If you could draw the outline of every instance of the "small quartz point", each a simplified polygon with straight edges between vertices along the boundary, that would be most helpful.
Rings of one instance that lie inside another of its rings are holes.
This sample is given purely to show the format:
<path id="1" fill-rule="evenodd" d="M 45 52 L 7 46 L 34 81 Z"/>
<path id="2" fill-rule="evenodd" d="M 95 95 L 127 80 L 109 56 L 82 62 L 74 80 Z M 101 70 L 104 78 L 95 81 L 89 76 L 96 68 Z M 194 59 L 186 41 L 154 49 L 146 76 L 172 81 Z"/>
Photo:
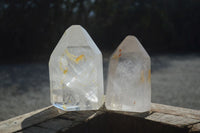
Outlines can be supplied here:
<path id="1" fill-rule="evenodd" d="M 151 78 L 150 57 L 135 36 L 127 36 L 118 47 L 112 55 L 109 62 L 109 69 L 107 86 L 106 91 L 106 100 L 105 105 L 108 110 L 128 111 L 131 112 L 145 112 L 150 110 L 151 106 Z"/>
<path id="2" fill-rule="evenodd" d="M 49 63 L 50 85 L 51 102 L 54 106 L 63 110 L 69 111 L 82 110 L 95 110 L 99 109 L 102 105 L 104 101 L 103 100 L 104 96 L 103 77 L 102 54 L 85 29 L 78 25 L 73 25 L 67 29 L 58 43 L 50 57 Z"/>

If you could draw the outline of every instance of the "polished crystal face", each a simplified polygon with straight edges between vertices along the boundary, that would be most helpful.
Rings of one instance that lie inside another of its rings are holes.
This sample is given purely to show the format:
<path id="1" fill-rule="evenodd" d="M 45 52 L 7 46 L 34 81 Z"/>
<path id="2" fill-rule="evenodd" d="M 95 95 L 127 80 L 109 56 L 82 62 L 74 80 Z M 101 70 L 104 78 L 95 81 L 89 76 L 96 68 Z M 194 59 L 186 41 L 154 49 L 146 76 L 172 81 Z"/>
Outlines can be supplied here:
<path id="1" fill-rule="evenodd" d="M 103 103 L 104 92 L 103 85 L 103 75 L 102 58 L 102 54 L 84 28 L 78 25 L 74 25 L 67 29 L 58 43 L 50 57 L 49 65 L 50 83 L 51 103 L 55 106 L 63 110 L 71 111 L 78 110 L 95 110 L 99 108 Z"/>
<path id="2" fill-rule="evenodd" d="M 150 57 L 135 36 L 127 36 L 118 47 L 113 54 L 110 59 L 109 66 L 108 79 L 106 91 L 106 100 L 105 104 L 107 109 L 110 110 L 128 111 L 135 112 L 143 112 L 148 111 L 150 110 L 151 100 L 151 78 Z"/>

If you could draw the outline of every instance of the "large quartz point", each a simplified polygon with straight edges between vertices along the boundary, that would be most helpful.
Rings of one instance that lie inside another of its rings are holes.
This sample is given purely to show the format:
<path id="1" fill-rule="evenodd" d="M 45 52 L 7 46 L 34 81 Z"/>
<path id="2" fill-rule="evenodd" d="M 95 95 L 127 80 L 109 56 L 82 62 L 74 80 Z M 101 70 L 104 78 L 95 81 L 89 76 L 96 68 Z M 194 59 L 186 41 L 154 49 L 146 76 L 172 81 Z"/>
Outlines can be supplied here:
<path id="1" fill-rule="evenodd" d="M 150 61 L 150 57 L 135 36 L 127 36 L 118 47 L 113 54 L 110 59 L 109 66 L 108 81 L 106 91 L 106 100 L 105 104 L 107 109 L 110 110 L 126 111 L 135 112 L 145 112 L 150 110 L 151 104 L 151 76 Z"/>
<path id="2" fill-rule="evenodd" d="M 100 51 L 95 44 L 85 29 L 78 25 L 74 25 L 67 29 L 58 43 L 50 57 L 49 65 L 50 81 L 50 85 L 51 103 L 58 108 L 68 111 L 81 110 L 94 110 L 99 109 L 103 102 L 104 93 L 103 84 L 103 78 L 102 55 Z"/>

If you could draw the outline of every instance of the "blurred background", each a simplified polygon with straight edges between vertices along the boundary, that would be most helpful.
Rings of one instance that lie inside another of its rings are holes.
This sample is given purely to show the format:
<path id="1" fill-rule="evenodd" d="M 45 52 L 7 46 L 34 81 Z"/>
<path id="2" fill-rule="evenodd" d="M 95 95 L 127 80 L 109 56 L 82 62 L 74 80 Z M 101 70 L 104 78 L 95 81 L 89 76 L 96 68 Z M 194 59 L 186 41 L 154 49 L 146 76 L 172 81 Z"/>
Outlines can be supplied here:
<path id="1" fill-rule="evenodd" d="M 76 24 L 82 25 L 86 29 L 102 52 L 104 57 L 104 77 L 107 77 L 108 58 L 114 50 L 127 35 L 135 35 L 142 44 L 151 57 L 152 65 L 152 102 L 160 103 L 170 105 L 195 109 L 200 109 L 200 36 L 200 0 L 174 0 L 172 1 L 166 0 L 101 0 L 11 0 L 0 0 L 0 35 L 1 39 L 0 54 L 0 120 L 4 120 L 25 113 L 50 105 L 49 88 L 48 61 L 51 53 L 64 32 L 70 26 Z"/>

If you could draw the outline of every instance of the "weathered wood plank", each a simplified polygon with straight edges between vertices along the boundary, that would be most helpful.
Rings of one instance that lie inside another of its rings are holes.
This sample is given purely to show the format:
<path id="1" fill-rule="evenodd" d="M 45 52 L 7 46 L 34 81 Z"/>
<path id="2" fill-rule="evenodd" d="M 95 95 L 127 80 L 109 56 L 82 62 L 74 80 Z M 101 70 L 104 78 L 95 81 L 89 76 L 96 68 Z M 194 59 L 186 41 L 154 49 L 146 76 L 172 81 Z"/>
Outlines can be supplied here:
<path id="1" fill-rule="evenodd" d="M 57 131 L 61 130 L 61 129 L 70 127 L 72 125 L 73 121 L 72 120 L 68 120 L 56 118 L 52 118 L 54 119 L 51 119 L 42 123 L 38 125 L 37 126 L 45 128 L 50 129 Z"/>
<path id="2" fill-rule="evenodd" d="M 173 115 L 161 113 L 155 112 L 157 113 L 154 113 L 146 117 L 145 119 L 158 122 L 161 123 L 167 124 L 179 127 L 185 127 L 185 126 L 199 122 L 200 122 L 200 120 L 195 119 L 191 118 L 188 118 L 186 117 Z"/>
<path id="3" fill-rule="evenodd" d="M 81 121 L 85 120 L 96 112 L 98 111 L 70 111 L 72 112 L 68 112 L 64 114 L 59 116 L 61 118 L 63 118 L 71 120 L 75 120 L 78 121 L 76 120 L 80 121 L 83 120 Z"/>
<path id="4" fill-rule="evenodd" d="M 109 114 L 114 113 L 126 115 L 139 117 L 144 118 L 147 116 L 148 116 L 153 113 L 151 112 L 153 111 L 144 112 L 140 113 L 136 112 L 131 112 L 119 111 L 115 111 L 111 110 L 113 111 L 109 110 L 105 112 L 108 112 Z"/>
<path id="5" fill-rule="evenodd" d="M 22 131 L 16 132 L 19 133 L 56 133 L 56 131 L 52 130 L 39 127 L 35 126 L 31 127 Z"/>
<path id="6" fill-rule="evenodd" d="M 199 123 L 192 125 L 192 126 L 190 130 L 191 133 L 200 133 L 200 123 Z"/>
<path id="7" fill-rule="evenodd" d="M 52 106 L 49 106 L 44 108 L 25 114 L 9 119 L 5 121 L 0 122 L 0 133 L 4 133 L 17 131 L 22 129 L 33 125 L 39 123 L 48 119 L 54 118 L 55 117 L 64 113 L 64 110 L 63 112 L 58 110 L 58 109 Z M 26 121 L 26 122 L 23 121 L 27 120 Z"/>
<path id="8" fill-rule="evenodd" d="M 168 114 L 181 116 L 195 119 L 199 119 L 200 121 L 200 112 L 199 110 L 195 110 L 186 108 L 176 107 L 167 105 L 152 103 L 152 106 L 151 104 L 152 109 L 151 110 L 155 112 L 163 113 Z"/>
<path id="9" fill-rule="evenodd" d="M 86 123 L 86 121 L 92 117 L 93 119 L 92 115 L 93 117 L 96 111 L 69 111 L 71 112 L 66 112 L 62 115 L 60 115 L 54 118 L 48 120 L 38 124 L 33 125 L 36 127 L 44 128 L 55 132 L 65 132 L 71 128 L 72 127 L 74 127 L 84 122 Z M 34 128 L 30 130 L 27 129 L 31 128 L 33 127 L 26 128 L 26 132 L 34 130 L 37 130 Z M 28 121 L 26 120 L 23 121 L 22 125 L 24 125 L 23 123 L 25 123 Z M 23 129 L 22 131 L 24 131 Z"/>
<path id="10" fill-rule="evenodd" d="M 188 130 L 190 129 L 182 128 L 178 127 L 163 123 L 158 122 L 145 119 L 139 116 L 135 116 L 135 115 L 132 116 L 128 114 L 123 114 L 107 112 L 107 120 L 106 127 L 107 125 L 107 132 L 105 133 L 127 133 L 131 132 L 142 133 L 146 133 L 150 132 L 155 133 L 188 133 Z"/>
<path id="11" fill-rule="evenodd" d="M 104 114 L 107 114 L 103 111 L 98 111 L 96 112 L 85 119 L 79 118 L 78 117 L 74 119 L 72 124 L 71 127 L 66 128 L 61 130 L 62 133 L 108 133 L 106 132 L 105 132 L 107 123 L 106 119 L 106 115 Z M 84 113 L 83 115 L 85 115 Z"/>
<path id="12" fill-rule="evenodd" d="M 186 128 L 191 130 L 191 132 L 200 132 L 200 124 L 196 124 L 200 122 L 200 111 L 196 110 L 189 109 L 158 104 L 152 103 L 152 110 L 149 112 L 147 112 L 139 114 L 140 113 L 113 111 L 115 112 L 103 110 L 97 111 L 73 111 L 68 112 L 62 111 L 52 106 L 47 107 L 42 109 L 25 114 L 2 122 L 0 122 L 0 133 L 8 132 L 12 132 L 22 130 L 26 127 L 25 131 L 35 131 L 40 129 L 45 132 L 46 129 L 54 131 L 59 131 L 57 130 L 63 129 L 60 131 L 66 131 L 70 128 L 75 126 L 81 123 L 87 123 L 88 121 L 92 122 L 91 120 L 95 118 L 95 119 L 100 115 L 105 113 L 103 112 L 107 112 L 109 114 L 116 113 L 123 115 L 127 115 L 132 116 L 134 117 L 129 120 L 132 120 L 138 117 L 144 121 L 148 124 L 148 121 L 155 122 L 162 124 L 166 124 L 172 126 L 180 128 Z M 118 115 L 114 115 L 112 116 L 117 116 L 118 118 Z M 93 124 L 94 126 L 96 131 L 96 128 Z M 87 125 L 88 127 L 88 124 L 84 124 Z M 159 126 L 162 127 L 164 126 Z"/>
<path id="13" fill-rule="evenodd" d="M 61 130 L 63 132 L 69 132 L 73 131 L 71 129 L 77 128 L 78 125 L 78 128 L 82 127 L 80 128 L 85 129 L 86 124 L 87 126 L 88 121 L 92 120 L 93 119 L 98 117 L 98 116 L 103 114 L 105 112 L 101 111 L 78 111 L 76 112 L 72 112 L 66 113 L 58 117 L 60 118 L 68 120 L 72 120 L 73 121 L 71 125 L 69 126 L 64 126 L 66 127 Z"/>

